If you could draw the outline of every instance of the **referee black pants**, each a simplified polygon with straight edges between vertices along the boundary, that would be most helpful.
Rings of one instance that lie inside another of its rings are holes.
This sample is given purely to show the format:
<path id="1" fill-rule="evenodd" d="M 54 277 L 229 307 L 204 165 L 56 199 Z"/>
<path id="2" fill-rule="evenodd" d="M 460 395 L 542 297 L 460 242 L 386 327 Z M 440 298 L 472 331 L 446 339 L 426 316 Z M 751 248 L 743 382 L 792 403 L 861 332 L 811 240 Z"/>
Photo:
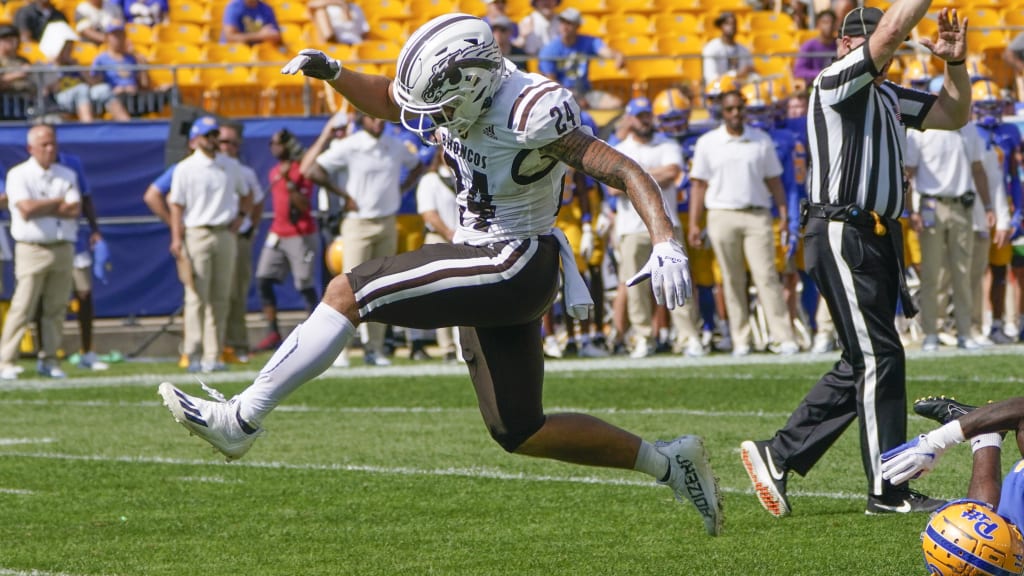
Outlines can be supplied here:
<path id="1" fill-rule="evenodd" d="M 900 223 L 889 220 L 887 234 L 878 237 L 873 229 L 821 218 L 810 218 L 805 229 L 805 267 L 817 284 L 833 318 L 843 350 L 840 360 L 817 382 L 772 441 L 772 448 L 788 468 L 805 476 L 854 419 L 858 418 L 863 464 L 871 495 L 884 495 L 891 489 L 881 476 L 880 453 L 905 442 L 907 425 L 904 351 L 894 324 L 899 292 L 899 268 L 902 258 L 897 256 L 892 234 L 901 235 Z"/>

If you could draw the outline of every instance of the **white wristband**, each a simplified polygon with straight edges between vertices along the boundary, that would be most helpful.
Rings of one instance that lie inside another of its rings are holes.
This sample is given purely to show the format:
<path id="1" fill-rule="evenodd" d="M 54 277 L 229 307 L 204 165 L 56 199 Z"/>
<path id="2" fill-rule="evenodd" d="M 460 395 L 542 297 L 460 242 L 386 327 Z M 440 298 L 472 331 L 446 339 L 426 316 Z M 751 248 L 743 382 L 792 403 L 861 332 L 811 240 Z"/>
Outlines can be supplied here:
<path id="1" fill-rule="evenodd" d="M 1002 439 L 1002 435 L 998 433 L 986 433 L 971 438 L 970 442 L 972 451 L 974 453 L 983 448 L 990 447 L 1001 448 Z"/>

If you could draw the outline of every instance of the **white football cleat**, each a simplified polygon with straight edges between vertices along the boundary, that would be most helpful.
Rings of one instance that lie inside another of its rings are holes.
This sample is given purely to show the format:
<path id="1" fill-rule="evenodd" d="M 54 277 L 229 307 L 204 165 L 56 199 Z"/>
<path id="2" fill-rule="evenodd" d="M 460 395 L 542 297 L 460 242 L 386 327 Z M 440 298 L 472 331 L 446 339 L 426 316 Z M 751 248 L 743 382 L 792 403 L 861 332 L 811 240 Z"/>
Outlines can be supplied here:
<path id="1" fill-rule="evenodd" d="M 176 422 L 180 423 L 191 433 L 206 441 L 231 460 L 240 458 L 249 450 L 255 439 L 263 434 L 263 429 L 246 423 L 238 414 L 237 403 L 233 400 L 229 402 L 217 391 L 201 383 L 204 389 L 213 397 L 214 401 L 205 400 L 186 394 L 170 383 L 166 382 L 159 385 L 158 392 L 162 397 L 164 405 L 170 410 Z"/>
<path id="2" fill-rule="evenodd" d="M 684 435 L 670 442 L 659 441 L 655 444 L 657 451 L 669 458 L 669 475 L 667 480 L 659 483 L 667 485 L 673 489 L 676 499 L 681 502 L 691 502 L 703 518 L 706 531 L 713 536 L 721 535 L 724 522 L 721 494 L 717 479 L 712 470 L 709 457 L 701 437 L 692 435 Z"/>

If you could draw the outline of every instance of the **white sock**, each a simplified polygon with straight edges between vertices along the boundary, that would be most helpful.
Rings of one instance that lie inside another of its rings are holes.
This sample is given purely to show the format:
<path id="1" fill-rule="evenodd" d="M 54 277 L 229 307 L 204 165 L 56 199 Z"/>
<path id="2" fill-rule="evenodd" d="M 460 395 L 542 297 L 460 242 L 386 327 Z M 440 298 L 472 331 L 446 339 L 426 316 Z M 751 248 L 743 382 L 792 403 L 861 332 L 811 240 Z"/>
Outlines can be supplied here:
<path id="1" fill-rule="evenodd" d="M 669 473 L 669 462 L 668 457 L 658 452 L 654 445 L 645 440 L 642 440 L 634 466 L 635 470 L 646 473 L 659 481 L 666 481 Z"/>
<path id="2" fill-rule="evenodd" d="M 355 327 L 344 315 L 328 305 L 320 303 L 305 322 L 301 323 L 291 332 L 258 375 L 253 384 L 237 396 L 240 417 L 255 427 L 286 397 L 301 385 L 324 372 L 336 358 L 355 333 Z"/>

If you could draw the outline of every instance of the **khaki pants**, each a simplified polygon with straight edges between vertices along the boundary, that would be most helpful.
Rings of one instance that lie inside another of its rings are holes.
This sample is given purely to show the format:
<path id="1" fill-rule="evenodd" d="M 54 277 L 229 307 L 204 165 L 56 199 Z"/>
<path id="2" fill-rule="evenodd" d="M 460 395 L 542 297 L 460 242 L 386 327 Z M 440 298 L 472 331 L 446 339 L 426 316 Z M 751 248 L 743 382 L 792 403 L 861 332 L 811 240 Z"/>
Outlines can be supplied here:
<path id="1" fill-rule="evenodd" d="M 218 361 L 224 342 L 230 295 L 237 256 L 236 236 L 225 227 L 217 228 L 196 227 L 185 229 L 185 249 L 191 262 L 192 274 L 192 285 L 186 286 L 185 317 L 186 353 L 192 356 L 198 354 L 201 345 L 202 360 L 203 364 L 212 365 Z"/>
<path id="2" fill-rule="evenodd" d="M 747 286 L 747 267 L 766 315 L 771 341 L 778 343 L 794 340 L 793 332 L 782 293 L 782 287 L 775 266 L 775 250 L 773 234 L 773 221 L 770 211 L 766 209 L 749 210 L 709 210 L 707 214 L 707 233 L 721 268 L 722 278 L 730 329 L 735 347 L 751 346 L 750 311 Z"/>
<path id="3" fill-rule="evenodd" d="M 925 335 L 936 335 L 939 312 L 939 302 L 938 294 L 943 267 L 948 273 L 953 293 L 954 315 L 958 336 L 970 338 L 972 295 L 969 274 L 974 242 L 972 211 L 958 202 L 935 202 L 935 224 L 922 230 L 919 236 L 921 251 L 921 289 L 921 325 Z"/>
<path id="4" fill-rule="evenodd" d="M 46 245 L 18 242 L 15 246 L 15 262 L 14 266 L 16 285 L 0 340 L 0 363 L 11 364 L 17 360 L 22 339 L 37 310 L 41 306 L 41 320 L 40 349 L 44 358 L 53 359 L 62 340 L 64 315 L 72 287 L 73 269 L 73 245 L 69 243 L 59 243 Z"/>
<path id="5" fill-rule="evenodd" d="M 455 340 L 455 332 L 458 327 L 442 327 L 436 329 L 436 335 L 437 343 L 443 354 L 453 353 L 456 351 Z M 425 236 L 425 244 L 443 244 L 448 242 L 444 237 L 433 232 L 427 232 Z"/>
<path id="6" fill-rule="evenodd" d="M 341 232 L 344 249 L 343 272 L 347 273 L 357 266 L 372 259 L 396 255 L 397 251 L 397 232 L 395 215 L 378 218 L 347 218 L 342 221 Z M 385 331 L 386 327 L 378 323 L 364 323 L 365 329 L 363 340 L 365 349 L 382 356 Z"/>
<path id="7" fill-rule="evenodd" d="M 249 347 L 249 342 L 246 318 L 248 296 L 252 275 L 252 237 L 237 236 L 236 242 L 237 248 L 237 256 L 229 303 L 225 344 L 238 350 L 247 351 Z"/>
<path id="8" fill-rule="evenodd" d="M 630 324 L 636 336 L 650 341 L 653 337 L 652 323 L 653 317 L 653 293 L 649 282 L 644 282 L 627 289 L 627 313 Z M 619 273 L 620 282 L 624 283 L 641 269 L 649 260 L 653 247 L 652 241 L 647 233 L 622 235 L 618 239 L 619 250 L 621 259 Z M 671 311 L 671 320 L 677 335 L 677 344 L 684 345 L 689 338 L 699 338 L 699 332 L 697 327 L 698 309 L 691 298 L 685 306 Z M 682 243 L 682 231 L 675 228 L 674 233 L 676 240 Z"/>

